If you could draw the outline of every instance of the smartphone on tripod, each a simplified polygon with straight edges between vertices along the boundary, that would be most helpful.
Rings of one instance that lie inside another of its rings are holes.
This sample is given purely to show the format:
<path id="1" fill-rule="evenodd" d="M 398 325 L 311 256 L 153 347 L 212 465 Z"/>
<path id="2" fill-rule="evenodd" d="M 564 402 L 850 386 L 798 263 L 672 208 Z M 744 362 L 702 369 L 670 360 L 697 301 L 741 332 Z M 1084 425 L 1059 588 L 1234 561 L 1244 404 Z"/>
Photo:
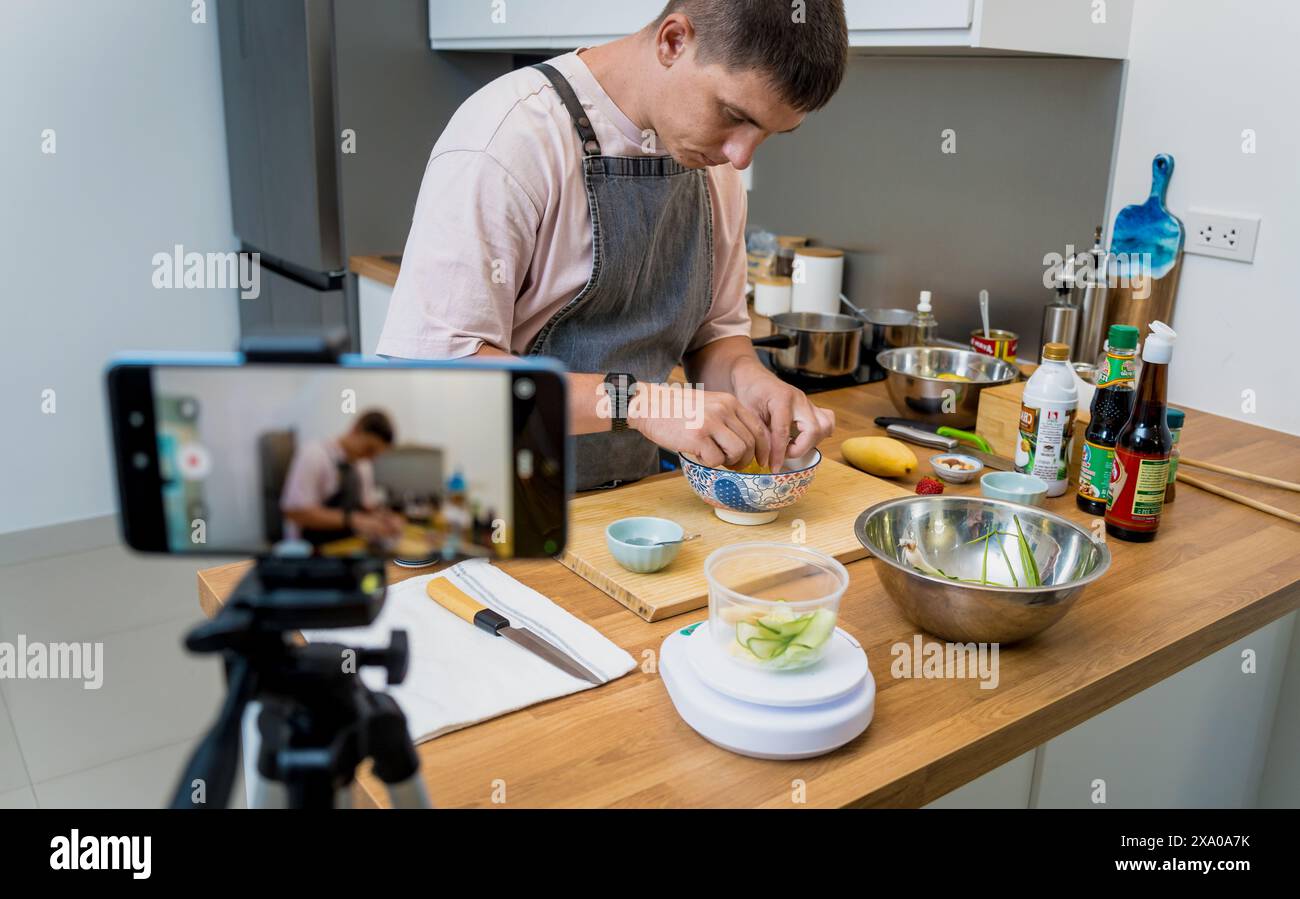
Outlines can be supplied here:
<path id="1" fill-rule="evenodd" d="M 251 361 L 243 353 L 115 359 L 106 376 L 124 541 L 141 552 L 388 557 L 407 561 L 554 556 L 564 548 L 566 534 L 565 499 L 569 483 L 566 392 L 562 368 L 545 360 L 414 362 L 343 356 L 335 363 Z"/>
<path id="2" fill-rule="evenodd" d="M 429 806 L 404 714 L 390 695 L 369 689 L 356 674 L 361 667 L 382 668 L 390 685 L 404 680 L 409 653 L 405 632 L 395 630 L 387 648 L 366 649 L 294 639 L 299 630 L 367 626 L 380 614 L 386 588 L 384 558 L 416 565 L 459 559 L 554 556 L 564 548 L 570 475 L 566 384 L 561 366 L 548 360 L 499 359 L 452 362 L 409 362 L 336 354 L 334 341 L 309 339 L 249 342 L 242 353 L 116 359 L 106 372 L 121 525 L 126 543 L 140 552 L 255 555 L 258 560 L 214 618 L 189 633 L 185 645 L 195 653 L 221 653 L 229 690 L 215 722 L 196 749 L 177 787 L 172 808 L 225 807 L 244 741 L 254 794 L 272 796 L 265 804 L 323 808 L 347 802 L 356 766 L 368 758 L 397 806 Z"/>

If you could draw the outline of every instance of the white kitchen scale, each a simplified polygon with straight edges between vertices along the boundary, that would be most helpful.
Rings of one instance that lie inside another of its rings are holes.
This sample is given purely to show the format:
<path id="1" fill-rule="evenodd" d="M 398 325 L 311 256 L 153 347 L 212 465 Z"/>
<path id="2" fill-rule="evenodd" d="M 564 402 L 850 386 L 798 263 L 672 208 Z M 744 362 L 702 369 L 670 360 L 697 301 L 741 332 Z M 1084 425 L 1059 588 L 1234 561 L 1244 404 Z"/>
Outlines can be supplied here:
<path id="1" fill-rule="evenodd" d="M 659 672 L 678 713 L 696 732 L 719 747 L 738 754 L 765 759 L 798 759 L 821 755 L 842 746 L 862 733 L 873 718 L 876 688 L 863 648 L 851 635 L 836 627 L 822 659 L 805 669 L 766 671 L 729 659 L 709 633 L 709 623 L 705 621 L 671 633 L 661 646 Z"/>

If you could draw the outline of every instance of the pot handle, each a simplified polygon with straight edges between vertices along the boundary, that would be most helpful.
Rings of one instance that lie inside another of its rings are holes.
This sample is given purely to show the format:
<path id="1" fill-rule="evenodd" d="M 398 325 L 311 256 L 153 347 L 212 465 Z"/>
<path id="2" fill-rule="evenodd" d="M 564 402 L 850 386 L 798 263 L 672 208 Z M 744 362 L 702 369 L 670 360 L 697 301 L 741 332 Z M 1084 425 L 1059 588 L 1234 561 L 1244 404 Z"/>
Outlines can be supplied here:
<path id="1" fill-rule="evenodd" d="M 788 349 L 795 346 L 795 341 L 791 336 L 784 334 L 778 334 L 765 337 L 752 339 L 753 346 L 757 349 Z"/>

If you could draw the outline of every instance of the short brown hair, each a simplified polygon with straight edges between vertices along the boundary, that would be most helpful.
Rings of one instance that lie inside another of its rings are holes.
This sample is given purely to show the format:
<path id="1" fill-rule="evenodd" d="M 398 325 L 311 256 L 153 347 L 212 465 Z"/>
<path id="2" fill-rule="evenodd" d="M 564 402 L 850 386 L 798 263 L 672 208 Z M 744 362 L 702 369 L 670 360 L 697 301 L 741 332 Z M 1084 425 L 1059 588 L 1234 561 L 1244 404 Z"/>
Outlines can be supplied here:
<path id="1" fill-rule="evenodd" d="M 766 73 L 782 101 L 803 113 L 820 109 L 831 99 L 843 80 L 848 54 L 848 36 L 843 0 L 802 0 L 803 17 L 795 17 L 799 9 L 789 0 L 670 0 L 653 27 L 657 27 L 671 14 L 679 12 L 689 17 L 698 39 L 701 62 L 717 62 L 729 69 L 757 69 Z"/>
<path id="2" fill-rule="evenodd" d="M 390 419 L 383 411 L 371 410 L 363 413 L 356 422 L 354 429 L 359 433 L 369 434 L 376 437 L 387 445 L 392 446 L 394 439 L 394 430 Z"/>

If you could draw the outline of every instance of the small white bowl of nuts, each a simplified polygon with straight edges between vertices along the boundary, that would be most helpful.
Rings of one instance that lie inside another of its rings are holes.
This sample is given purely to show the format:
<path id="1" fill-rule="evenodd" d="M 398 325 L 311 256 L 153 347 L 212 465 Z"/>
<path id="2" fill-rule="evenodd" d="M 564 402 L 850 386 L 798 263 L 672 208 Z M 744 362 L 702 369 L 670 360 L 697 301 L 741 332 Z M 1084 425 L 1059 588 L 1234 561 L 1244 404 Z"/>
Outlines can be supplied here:
<path id="1" fill-rule="evenodd" d="M 952 483 L 967 483 L 976 478 L 984 468 L 983 463 L 969 455 L 953 453 L 945 453 L 931 457 L 929 461 L 934 473 L 943 480 Z"/>

